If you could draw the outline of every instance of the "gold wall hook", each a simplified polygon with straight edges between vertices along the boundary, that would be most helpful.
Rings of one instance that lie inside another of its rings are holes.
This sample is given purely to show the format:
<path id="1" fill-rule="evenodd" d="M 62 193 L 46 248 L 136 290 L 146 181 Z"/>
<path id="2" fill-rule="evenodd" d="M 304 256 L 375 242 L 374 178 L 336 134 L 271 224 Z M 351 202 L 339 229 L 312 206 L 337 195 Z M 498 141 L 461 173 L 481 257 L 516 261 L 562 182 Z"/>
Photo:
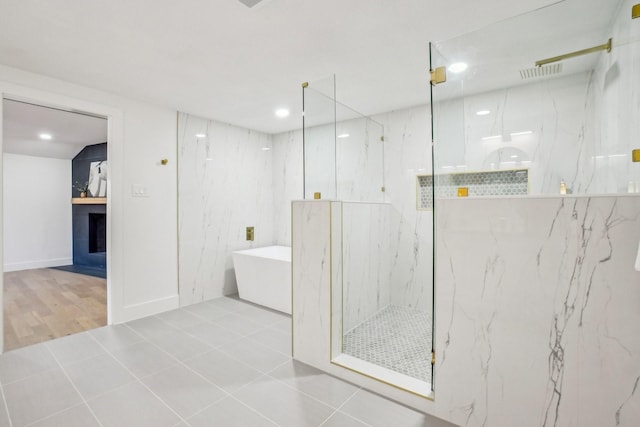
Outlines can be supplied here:
<path id="1" fill-rule="evenodd" d="M 167 165 L 169 160 L 165 158 L 166 159 L 161 159 L 161 164 L 163 165 Z"/>

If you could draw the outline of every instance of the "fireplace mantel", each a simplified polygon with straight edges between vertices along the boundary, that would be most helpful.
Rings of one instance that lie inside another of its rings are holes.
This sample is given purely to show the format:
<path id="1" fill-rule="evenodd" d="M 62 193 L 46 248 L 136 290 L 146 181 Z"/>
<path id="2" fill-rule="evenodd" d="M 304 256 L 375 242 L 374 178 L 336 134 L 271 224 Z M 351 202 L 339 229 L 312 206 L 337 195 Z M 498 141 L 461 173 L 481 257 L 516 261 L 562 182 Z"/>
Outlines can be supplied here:
<path id="1" fill-rule="evenodd" d="M 71 199 L 71 203 L 74 204 L 80 204 L 84 205 L 91 204 L 106 204 L 107 200 L 105 197 L 95 197 L 75 198 L 75 197 Z"/>

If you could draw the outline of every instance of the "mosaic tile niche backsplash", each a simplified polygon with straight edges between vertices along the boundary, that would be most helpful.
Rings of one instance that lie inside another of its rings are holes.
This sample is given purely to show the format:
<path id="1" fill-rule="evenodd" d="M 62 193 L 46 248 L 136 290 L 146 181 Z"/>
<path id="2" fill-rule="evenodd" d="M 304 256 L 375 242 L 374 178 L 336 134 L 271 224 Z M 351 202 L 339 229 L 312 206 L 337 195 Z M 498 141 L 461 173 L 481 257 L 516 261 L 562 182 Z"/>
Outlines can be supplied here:
<path id="1" fill-rule="evenodd" d="M 464 197 L 505 196 L 524 195 L 528 194 L 528 169 L 516 169 L 514 170 L 506 170 L 483 172 L 441 174 L 435 175 L 435 193 L 438 198 Z M 417 209 L 433 209 L 433 200 L 432 175 L 417 176 Z"/>

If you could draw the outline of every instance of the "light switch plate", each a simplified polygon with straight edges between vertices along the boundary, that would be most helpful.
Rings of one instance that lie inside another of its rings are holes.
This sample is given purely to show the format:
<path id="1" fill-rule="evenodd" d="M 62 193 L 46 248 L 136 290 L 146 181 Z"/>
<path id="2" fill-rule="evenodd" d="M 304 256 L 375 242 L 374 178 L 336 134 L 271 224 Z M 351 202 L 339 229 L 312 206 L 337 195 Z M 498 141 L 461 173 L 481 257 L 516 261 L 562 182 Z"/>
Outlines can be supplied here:
<path id="1" fill-rule="evenodd" d="M 132 187 L 132 196 L 135 197 L 149 197 L 149 194 L 148 189 L 146 186 L 139 184 L 133 184 Z"/>

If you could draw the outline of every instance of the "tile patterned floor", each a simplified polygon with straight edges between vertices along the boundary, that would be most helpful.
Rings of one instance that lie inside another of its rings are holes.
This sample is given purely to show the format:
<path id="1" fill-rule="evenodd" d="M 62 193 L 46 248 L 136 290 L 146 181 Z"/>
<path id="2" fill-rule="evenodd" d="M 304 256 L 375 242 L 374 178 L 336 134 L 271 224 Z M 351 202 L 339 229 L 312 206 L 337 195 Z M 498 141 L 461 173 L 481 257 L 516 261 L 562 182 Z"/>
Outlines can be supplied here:
<path id="1" fill-rule="evenodd" d="M 449 424 L 383 398 L 291 359 L 290 317 L 282 314 L 231 298 L 221 298 L 121 325 L 105 327 L 8 352 L 0 356 L 0 427 L 54 427 L 121 427 L 290 426 L 294 427 L 405 426 L 445 427 Z"/>
<path id="2" fill-rule="evenodd" d="M 406 307 L 388 306 L 369 319 L 345 334 L 343 345 L 346 354 L 429 383 L 431 382 L 431 319 L 429 313 Z"/>

